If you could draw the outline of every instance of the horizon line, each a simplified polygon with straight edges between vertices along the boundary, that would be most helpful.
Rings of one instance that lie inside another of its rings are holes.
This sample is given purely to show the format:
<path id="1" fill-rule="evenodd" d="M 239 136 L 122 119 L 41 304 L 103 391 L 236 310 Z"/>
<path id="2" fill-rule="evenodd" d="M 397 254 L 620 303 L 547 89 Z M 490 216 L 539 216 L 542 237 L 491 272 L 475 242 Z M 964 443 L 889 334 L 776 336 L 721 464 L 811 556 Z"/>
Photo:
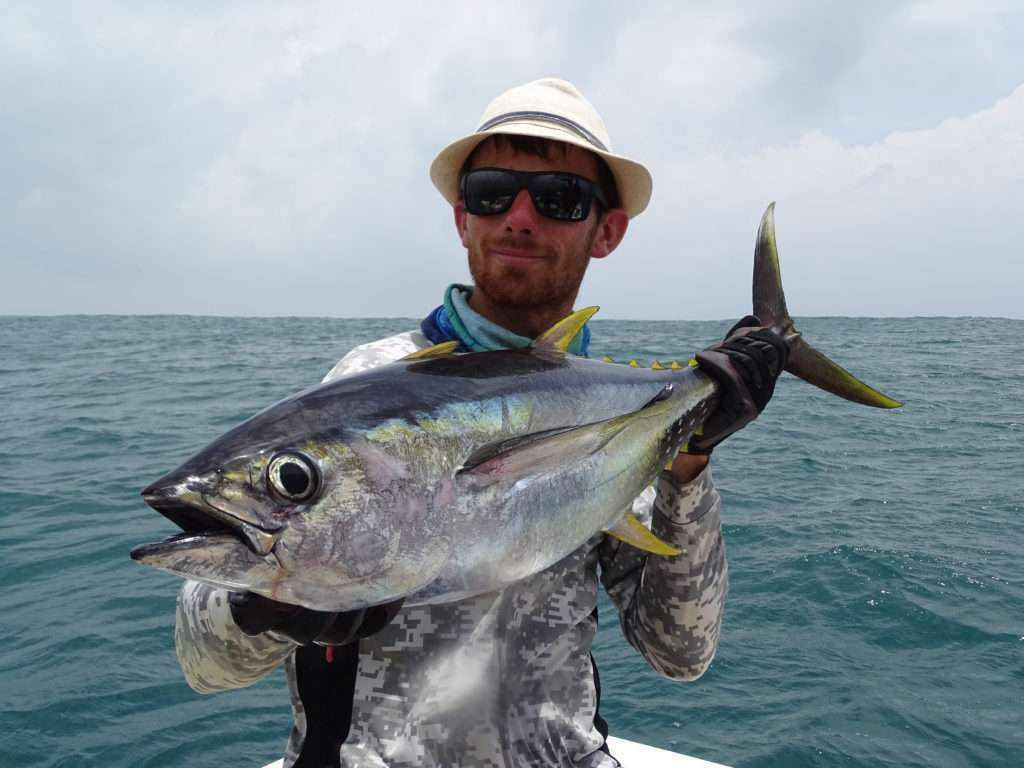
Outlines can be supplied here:
<path id="1" fill-rule="evenodd" d="M 51 313 L 29 314 L 0 312 L 0 319 L 13 319 L 18 318 L 31 319 L 90 318 L 181 318 L 271 320 L 335 320 L 358 321 L 402 320 L 418 323 L 418 319 L 406 316 L 350 316 L 316 315 L 248 315 L 175 313 Z M 1001 315 L 977 315 L 973 314 L 953 315 L 936 314 L 894 315 L 821 315 L 795 314 L 793 319 L 861 319 L 884 320 L 935 319 L 976 319 L 1022 321 L 1024 317 L 1012 317 Z M 602 317 L 589 321 L 598 323 L 613 322 L 735 322 L 735 318 L 628 318 Z"/>

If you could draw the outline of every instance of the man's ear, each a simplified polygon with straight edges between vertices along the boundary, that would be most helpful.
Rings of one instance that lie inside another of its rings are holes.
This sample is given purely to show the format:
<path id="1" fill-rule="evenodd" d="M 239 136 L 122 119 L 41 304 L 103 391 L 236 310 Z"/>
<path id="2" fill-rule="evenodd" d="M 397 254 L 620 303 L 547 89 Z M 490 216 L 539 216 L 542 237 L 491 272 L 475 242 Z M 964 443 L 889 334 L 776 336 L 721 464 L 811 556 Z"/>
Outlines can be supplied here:
<path id="1" fill-rule="evenodd" d="M 466 231 L 467 218 L 467 214 L 464 203 L 460 198 L 453 206 L 454 219 L 456 228 L 463 246 L 468 247 Z"/>
<path id="2" fill-rule="evenodd" d="M 619 244 L 622 240 L 628 227 L 629 219 L 623 208 L 614 208 L 603 213 L 598 225 L 598 229 L 591 248 L 590 257 L 595 258 L 603 258 L 609 255 Z"/>

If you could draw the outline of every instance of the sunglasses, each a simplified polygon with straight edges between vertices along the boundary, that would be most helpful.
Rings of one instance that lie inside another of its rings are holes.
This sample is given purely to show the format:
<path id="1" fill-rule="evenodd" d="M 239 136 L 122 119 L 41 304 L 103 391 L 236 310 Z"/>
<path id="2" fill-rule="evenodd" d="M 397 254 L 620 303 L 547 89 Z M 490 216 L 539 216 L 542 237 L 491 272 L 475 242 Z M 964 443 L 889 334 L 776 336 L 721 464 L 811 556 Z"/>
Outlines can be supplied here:
<path id="1" fill-rule="evenodd" d="M 527 189 L 538 214 L 558 221 L 577 222 L 586 220 L 595 199 L 603 208 L 608 208 L 607 201 L 595 183 L 581 176 L 564 172 L 528 172 L 494 168 L 482 168 L 469 171 L 463 177 L 461 183 L 461 194 L 466 210 L 473 215 L 484 216 L 500 214 L 509 210 L 520 190 Z"/>

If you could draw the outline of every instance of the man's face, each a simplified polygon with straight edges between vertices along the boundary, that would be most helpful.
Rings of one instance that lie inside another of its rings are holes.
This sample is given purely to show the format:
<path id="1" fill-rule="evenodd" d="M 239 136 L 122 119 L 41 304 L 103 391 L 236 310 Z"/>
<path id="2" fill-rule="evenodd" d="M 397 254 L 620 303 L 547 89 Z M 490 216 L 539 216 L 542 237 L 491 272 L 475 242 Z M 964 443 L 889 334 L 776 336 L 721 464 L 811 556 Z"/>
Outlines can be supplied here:
<path id="1" fill-rule="evenodd" d="M 603 257 L 615 246 L 607 244 L 599 205 L 594 204 L 587 219 L 581 222 L 563 222 L 544 217 L 537 213 L 527 190 L 522 189 L 508 211 L 484 217 L 468 214 L 461 200 L 455 206 L 456 223 L 463 245 L 467 248 L 470 268 L 476 291 L 481 291 L 489 304 L 522 309 L 572 306 L 591 257 Z M 565 171 L 596 181 L 598 160 L 590 153 L 571 145 L 551 146 L 548 159 L 517 152 L 510 146 L 488 140 L 479 147 L 473 157 L 472 168 L 490 167 L 524 171 Z"/>

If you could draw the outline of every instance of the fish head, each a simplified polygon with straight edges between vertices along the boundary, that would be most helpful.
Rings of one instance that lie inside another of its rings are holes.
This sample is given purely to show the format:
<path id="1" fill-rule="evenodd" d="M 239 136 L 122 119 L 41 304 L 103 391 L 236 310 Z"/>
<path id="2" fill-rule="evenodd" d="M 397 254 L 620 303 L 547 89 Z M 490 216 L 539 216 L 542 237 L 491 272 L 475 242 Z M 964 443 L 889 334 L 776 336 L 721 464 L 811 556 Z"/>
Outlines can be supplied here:
<path id="1" fill-rule="evenodd" d="M 442 540 L 419 536 L 402 523 L 423 517 L 423 494 L 403 493 L 403 487 L 420 485 L 385 448 L 339 430 L 307 436 L 279 433 L 261 437 L 257 428 L 248 430 L 249 439 L 241 439 L 239 427 L 142 491 L 144 501 L 184 531 L 164 541 L 135 547 L 130 554 L 135 561 L 181 576 L 228 589 L 250 591 L 278 601 L 319 610 L 346 610 L 381 604 L 411 594 L 442 566 L 447 552 Z"/>

